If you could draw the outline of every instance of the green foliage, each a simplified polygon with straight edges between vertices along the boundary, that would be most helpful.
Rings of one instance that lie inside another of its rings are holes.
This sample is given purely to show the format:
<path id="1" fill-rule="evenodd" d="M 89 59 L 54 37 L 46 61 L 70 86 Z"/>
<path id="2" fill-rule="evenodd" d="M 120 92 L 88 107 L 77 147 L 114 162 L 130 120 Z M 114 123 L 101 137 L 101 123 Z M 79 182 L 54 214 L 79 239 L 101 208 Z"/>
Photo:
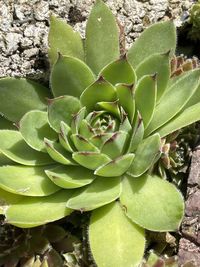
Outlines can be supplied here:
<path id="1" fill-rule="evenodd" d="M 3 116 L 0 121 L 0 193 L 1 201 L 0 212 L 5 215 L 6 222 L 20 227 L 30 228 L 60 219 L 76 210 L 92 212 L 89 229 L 89 238 L 92 256 L 99 267 L 136 267 L 142 259 L 145 248 L 145 229 L 157 231 L 176 231 L 180 225 L 184 212 L 183 198 L 174 185 L 151 172 L 162 154 L 163 144 L 161 138 L 200 119 L 200 104 L 197 100 L 200 94 L 200 69 L 192 70 L 177 79 L 171 79 L 170 58 L 175 51 L 176 39 L 175 27 L 171 21 L 164 22 L 153 25 L 140 36 L 128 52 L 127 57 L 119 55 L 118 28 L 114 18 L 110 11 L 101 0 L 97 0 L 87 23 L 85 47 L 84 52 L 80 36 L 61 20 L 52 16 L 49 37 L 49 57 L 51 64 L 50 84 L 52 95 L 48 96 L 48 90 L 42 86 L 24 79 L 5 78 L 0 80 L 0 111 Z M 13 130 L 12 122 L 16 122 L 18 128 Z M 65 254 L 68 259 L 73 255 Z"/>

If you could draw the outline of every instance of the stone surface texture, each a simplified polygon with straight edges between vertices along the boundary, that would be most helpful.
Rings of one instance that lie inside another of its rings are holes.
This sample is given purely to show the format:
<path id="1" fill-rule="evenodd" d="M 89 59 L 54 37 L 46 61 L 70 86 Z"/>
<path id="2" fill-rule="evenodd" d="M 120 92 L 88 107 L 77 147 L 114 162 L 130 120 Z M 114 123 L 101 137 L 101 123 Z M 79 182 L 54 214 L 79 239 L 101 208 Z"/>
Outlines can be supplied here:
<path id="1" fill-rule="evenodd" d="M 182 237 L 179 244 L 179 254 L 180 266 L 186 262 L 190 262 L 194 264 L 194 266 L 199 267 L 200 265 L 200 146 L 197 146 L 193 154 L 188 182 L 187 196 L 185 210 L 185 217 L 183 222 L 181 231 Z"/>
<path id="2" fill-rule="evenodd" d="M 74 29 L 80 32 L 83 37 L 87 18 L 95 0 L 4 0 L 0 0 L 0 77 L 8 76 L 15 76 L 22 77 L 27 76 L 34 79 L 43 79 L 47 80 L 48 76 L 43 73 L 48 69 L 47 50 L 48 45 L 47 38 L 49 23 L 49 15 L 53 13 L 63 18 L 74 27 Z M 177 26 L 180 26 L 183 20 L 188 16 L 188 11 L 195 0 L 107 0 L 105 1 L 116 16 L 121 25 L 125 27 L 126 41 L 128 48 L 133 40 L 138 37 L 144 28 L 157 21 L 173 18 Z"/>

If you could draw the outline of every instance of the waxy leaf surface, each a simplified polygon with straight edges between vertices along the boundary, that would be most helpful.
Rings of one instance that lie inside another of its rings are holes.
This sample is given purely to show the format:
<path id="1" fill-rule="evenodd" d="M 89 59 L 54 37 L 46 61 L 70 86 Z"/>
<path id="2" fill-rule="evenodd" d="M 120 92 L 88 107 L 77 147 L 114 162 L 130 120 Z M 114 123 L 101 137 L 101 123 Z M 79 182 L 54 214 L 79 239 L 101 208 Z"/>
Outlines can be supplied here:
<path id="1" fill-rule="evenodd" d="M 144 230 L 135 224 L 128 218 L 125 216 L 124 212 L 118 203 L 114 201 L 114 203 L 107 205 L 96 210 L 92 212 L 89 228 L 89 240 L 91 251 L 95 261 L 99 267 L 138 267 L 140 262 L 142 259 L 145 247 L 145 241 Z"/>
<path id="2" fill-rule="evenodd" d="M 0 167 L 0 187 L 3 189 L 15 194 L 30 196 L 45 196 L 50 195 L 60 190 L 60 188 L 50 181 L 44 171 L 47 167 L 36 167 L 14 166 L 2 166 L 4 167 Z"/>
<path id="3" fill-rule="evenodd" d="M 119 32 L 115 18 L 107 6 L 101 0 L 97 0 L 91 12 L 87 22 L 86 29 L 86 39 L 85 43 L 86 47 L 86 60 L 87 64 L 91 67 L 95 74 L 98 74 L 102 68 L 106 66 L 109 63 L 119 58 Z"/>
<path id="4" fill-rule="evenodd" d="M 175 52 L 176 44 L 176 30 L 173 22 L 171 21 L 167 21 L 163 22 L 157 23 L 147 28 L 134 43 L 128 52 L 128 59 L 134 68 L 137 66 L 144 60 L 148 57 L 154 54 L 159 53 L 167 53 L 171 49 L 171 53 Z"/>
<path id="5" fill-rule="evenodd" d="M 49 95 L 48 89 L 43 86 L 32 81 L 21 78 L 22 79 L 14 78 L 2 78 L 0 81 L 0 113 L 4 115 L 8 120 L 15 122 L 19 122 L 19 121 L 25 113 L 31 110 L 37 109 L 38 110 L 46 110 L 46 99 Z"/>
<path id="6" fill-rule="evenodd" d="M 121 178 L 119 177 L 110 178 L 108 177 L 99 177 L 94 180 L 91 184 L 83 188 L 77 189 L 74 193 L 69 199 L 67 203 L 67 207 L 77 210 L 84 211 L 92 210 L 102 206 L 109 203 L 113 201 L 119 197 L 121 193 Z"/>
<path id="7" fill-rule="evenodd" d="M 120 199 L 121 203 L 126 207 L 126 212 L 128 217 L 134 222 L 146 229 L 154 231 L 175 231 L 179 228 L 182 218 L 184 214 L 184 203 L 183 198 L 181 194 L 174 185 L 156 176 L 143 175 L 143 176 L 136 178 L 131 177 L 127 176 L 123 181 L 122 192 Z"/>
<path id="8" fill-rule="evenodd" d="M 58 60 L 57 61 L 54 65 L 52 69 L 50 78 L 51 88 L 54 96 L 56 97 L 66 95 L 71 95 L 77 97 L 79 97 L 82 92 L 86 88 L 92 83 L 95 81 L 94 76 L 94 75 L 88 66 L 82 61 L 76 58 L 70 57 L 59 56 Z"/>
<path id="9" fill-rule="evenodd" d="M 51 16 L 50 21 L 50 29 L 48 37 L 49 48 L 50 47 L 48 52 L 51 65 L 53 65 L 56 61 L 58 57 L 58 53 L 60 53 L 64 55 L 76 57 L 82 60 L 84 60 L 84 55 L 83 44 L 80 36 L 78 32 L 73 31 L 72 27 L 65 22 L 61 19 L 54 17 L 56 16 Z"/>

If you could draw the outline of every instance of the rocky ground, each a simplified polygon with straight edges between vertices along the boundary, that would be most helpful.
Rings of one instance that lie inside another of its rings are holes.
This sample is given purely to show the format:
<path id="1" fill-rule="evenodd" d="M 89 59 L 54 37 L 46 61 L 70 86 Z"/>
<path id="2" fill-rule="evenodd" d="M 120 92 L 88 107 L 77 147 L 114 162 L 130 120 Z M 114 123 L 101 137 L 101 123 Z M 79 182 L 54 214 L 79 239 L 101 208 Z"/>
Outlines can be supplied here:
<path id="1" fill-rule="evenodd" d="M 87 18 L 93 4 L 93 0 L 22 0 L 0 0 L 0 77 L 8 76 L 29 77 L 35 79 L 39 79 L 45 82 L 49 79 L 47 75 L 49 66 L 47 58 L 47 54 L 48 44 L 47 37 L 49 26 L 49 15 L 53 13 L 63 18 L 74 27 L 74 29 L 80 32 L 83 37 Z M 145 27 L 157 21 L 172 18 L 179 27 L 188 16 L 188 11 L 195 0 L 107 0 L 106 2 L 112 10 L 121 25 L 125 27 L 126 43 L 128 48 L 133 40 L 138 37 Z M 200 185 L 200 146 L 194 153 L 188 187 L 188 193 L 186 205 L 186 216 L 182 228 L 182 235 L 179 252 L 180 264 L 193 259 L 199 267 L 200 265 L 200 193 L 199 187 Z"/>

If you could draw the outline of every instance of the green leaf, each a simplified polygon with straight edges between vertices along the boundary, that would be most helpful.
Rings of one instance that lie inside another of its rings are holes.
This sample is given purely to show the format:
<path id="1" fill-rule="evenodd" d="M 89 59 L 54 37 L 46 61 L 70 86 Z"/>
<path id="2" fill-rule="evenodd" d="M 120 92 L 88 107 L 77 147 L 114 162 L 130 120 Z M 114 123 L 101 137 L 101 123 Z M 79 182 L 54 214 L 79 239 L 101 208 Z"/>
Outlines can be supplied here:
<path id="1" fill-rule="evenodd" d="M 107 156 L 101 153 L 95 152 L 86 152 L 82 151 L 84 152 L 75 152 L 72 154 L 72 158 L 78 163 L 84 167 L 88 168 L 89 169 L 94 170 L 100 166 L 111 161 L 111 159 Z"/>
<path id="2" fill-rule="evenodd" d="M 100 267 L 138 267 L 143 257 L 145 246 L 145 237 L 144 230 L 129 220 L 125 215 L 123 211 L 118 202 L 116 202 L 100 208 L 92 212 L 89 228 L 89 241 L 92 254 L 96 263 Z"/>
<path id="3" fill-rule="evenodd" d="M 70 136 L 73 141 L 74 145 L 75 146 L 77 150 L 82 151 L 86 151 L 99 152 L 99 149 L 96 147 L 90 142 L 82 136 L 78 134 L 74 134 Z"/>
<path id="4" fill-rule="evenodd" d="M 49 140 L 46 138 L 44 138 L 44 142 L 46 147 L 46 149 L 50 157 L 55 161 L 62 164 L 67 165 L 76 165 L 74 161 L 72 159 L 71 154 L 64 149 L 59 143 L 53 142 Z"/>
<path id="5" fill-rule="evenodd" d="M 71 130 L 73 134 L 77 134 L 79 133 L 79 129 L 81 125 L 81 123 L 85 116 L 86 112 L 86 107 L 83 107 L 79 112 L 74 115 L 73 116 L 71 126 Z"/>
<path id="6" fill-rule="evenodd" d="M 0 214 L 5 214 L 6 211 L 9 205 L 14 204 L 15 204 L 24 198 L 24 196 L 13 194 L 0 188 Z"/>
<path id="7" fill-rule="evenodd" d="M 121 181 L 120 177 L 109 178 L 107 177 L 99 177 L 101 178 L 96 178 L 91 184 L 83 188 L 77 189 L 74 194 L 70 197 L 67 203 L 67 207 L 71 208 L 72 209 L 83 211 L 87 211 L 95 209 L 109 203 L 113 201 L 119 197 L 121 192 Z"/>
<path id="8" fill-rule="evenodd" d="M 190 75 L 186 76 L 179 80 L 173 85 L 172 86 L 170 90 L 168 90 L 161 100 L 157 107 L 155 109 L 154 115 L 149 125 L 145 131 L 146 136 L 150 134 L 157 129 L 162 126 L 175 116 L 177 113 L 181 111 L 198 88 L 199 84 L 200 70 L 198 69 L 190 73 Z"/>
<path id="9" fill-rule="evenodd" d="M 159 136 L 163 137 L 173 132 L 189 125 L 195 122 L 200 120 L 200 103 L 198 103 L 194 105 L 190 107 L 189 107 L 175 117 L 165 125 L 156 131 L 161 135 Z"/>
<path id="10" fill-rule="evenodd" d="M 123 181 L 123 188 L 122 193 L 120 199 L 121 203 L 126 207 L 126 212 L 128 217 L 143 228 L 153 231 L 175 231 L 179 228 L 182 218 L 184 214 L 184 203 L 183 198 L 181 194 L 174 185 L 156 176 L 144 175 L 138 178 L 127 177 Z"/>
<path id="11" fill-rule="evenodd" d="M 17 131 L 7 130 L 1 130 L 0 133 L 0 141 L 1 139 L 0 146 L 0 152 L 1 152 L 7 157 L 13 161 L 24 165 L 32 166 L 47 165 L 52 163 L 53 162 L 51 158 L 45 153 L 39 152 L 34 150 L 26 144 L 26 143 L 22 137 L 21 133 Z"/>
<path id="12" fill-rule="evenodd" d="M 114 133 L 113 134 L 103 145 L 101 149 L 101 153 L 105 154 L 112 159 L 113 159 L 121 155 L 124 151 L 126 141 L 127 137 L 127 133 L 123 131 L 119 131 Z"/>
<path id="13" fill-rule="evenodd" d="M 71 130 L 69 126 L 62 121 L 61 121 L 60 125 L 60 129 L 59 140 L 60 143 L 63 147 L 64 148 L 69 152 L 73 152 L 72 144 L 71 144 L 70 140 L 70 136 Z"/>
<path id="14" fill-rule="evenodd" d="M 134 152 L 140 143 L 143 139 L 144 133 L 144 125 L 141 117 L 139 113 L 135 116 L 135 118 L 133 124 L 133 129 L 127 152 Z"/>
<path id="15" fill-rule="evenodd" d="M 79 97 L 83 90 L 87 88 L 89 85 L 95 81 L 94 75 L 90 69 L 85 63 L 80 60 L 76 58 L 70 57 L 65 57 L 60 55 L 57 61 L 54 65 L 52 69 L 50 78 L 51 88 L 54 96 L 56 97 L 66 95 L 71 95 L 77 97 Z"/>
<path id="16" fill-rule="evenodd" d="M 134 117 L 135 109 L 135 104 L 133 96 L 133 85 L 130 86 L 125 84 L 117 84 L 116 87 L 117 96 L 120 104 L 128 115 L 130 122 L 132 122 Z"/>
<path id="17" fill-rule="evenodd" d="M 135 93 L 135 99 L 136 107 L 139 111 L 142 117 L 143 122 L 144 124 L 145 129 L 146 128 L 150 122 L 153 116 L 154 111 L 156 103 L 157 85 L 157 80 L 156 76 L 148 76 L 148 75 L 141 78 L 141 79 L 137 85 Z"/>
<path id="18" fill-rule="evenodd" d="M 108 82 L 106 81 L 101 77 L 96 82 L 91 85 L 86 89 L 85 89 L 81 95 L 80 100 L 82 104 L 82 105 L 86 107 L 88 112 L 95 110 L 95 108 L 94 108 L 97 102 L 103 102 L 101 101 L 108 102 L 112 102 L 116 100 L 117 100 L 115 88 Z"/>
<path id="19" fill-rule="evenodd" d="M 19 130 L 22 136 L 28 145 L 37 151 L 46 152 L 46 150 L 44 142 L 44 137 L 48 138 L 51 140 L 55 140 L 57 139 L 57 135 L 50 127 L 48 123 L 48 119 L 47 112 L 45 112 L 37 110 L 27 112 L 20 121 L 19 128 Z"/>
<path id="20" fill-rule="evenodd" d="M 60 132 L 60 125 L 61 121 L 62 121 L 68 125 L 70 126 L 72 121 L 73 115 L 74 114 L 75 114 L 80 110 L 81 106 L 79 101 L 77 98 L 70 96 L 63 96 L 49 100 L 48 111 L 48 119 L 51 126 L 56 132 Z"/>
<path id="21" fill-rule="evenodd" d="M 25 197 L 20 201 L 16 204 L 10 205 L 7 210 L 5 216 L 6 214 L 6 222 L 15 226 L 23 228 L 29 228 L 49 223 L 50 222 L 58 220 L 68 215 L 73 211 L 66 207 L 66 203 L 68 199 L 71 195 L 71 190 L 63 190 L 56 193 L 46 197 Z"/>
<path id="22" fill-rule="evenodd" d="M 13 162 L 13 161 L 7 157 L 2 153 L 0 151 L 0 166 L 8 165 L 11 164 L 12 166 Z"/>
<path id="23" fill-rule="evenodd" d="M 118 27 L 116 23 L 115 18 L 108 7 L 101 0 L 97 0 L 91 12 L 87 22 L 86 29 L 86 39 L 85 43 L 86 47 L 86 60 L 87 64 L 91 67 L 95 74 L 99 73 L 101 69 L 109 63 L 119 58 L 119 32 Z"/>
<path id="24" fill-rule="evenodd" d="M 170 76 L 170 68 L 169 57 L 169 53 L 164 53 L 166 54 L 155 54 L 151 56 L 146 59 L 140 64 L 139 65 L 136 70 L 137 78 L 139 79 L 143 77 L 145 75 L 152 75 L 156 74 L 157 80 L 157 103 L 165 91 L 167 87 Z"/>
<path id="25" fill-rule="evenodd" d="M 109 64 L 101 71 L 100 75 L 102 76 L 108 81 L 112 84 L 114 85 L 118 83 L 133 84 L 136 82 L 136 75 L 134 70 L 130 64 L 127 60 L 126 57 L 123 57 Z"/>
<path id="26" fill-rule="evenodd" d="M 16 128 L 12 122 L 8 120 L 4 117 L 0 115 L 0 130 L 4 129 L 9 130 L 16 130 Z"/>
<path id="27" fill-rule="evenodd" d="M 0 187 L 5 190 L 11 193 L 22 195 L 33 196 L 46 196 L 54 193 L 61 189 L 58 187 L 53 183 L 49 180 L 44 171 L 47 167 L 48 166 L 42 167 L 35 167 L 15 166 L 2 166 L 4 167 L 0 167 Z"/>
<path id="28" fill-rule="evenodd" d="M 133 154 L 126 154 L 111 161 L 103 165 L 96 169 L 95 174 L 99 176 L 104 176 L 111 177 L 120 176 L 128 170 L 132 163 L 135 155 Z"/>
<path id="29" fill-rule="evenodd" d="M 120 112 L 118 103 L 118 99 L 117 101 L 111 102 L 99 102 L 95 105 L 99 108 L 105 111 L 106 111 L 119 119 L 120 119 Z"/>
<path id="30" fill-rule="evenodd" d="M 32 81 L 21 78 L 22 79 L 16 78 L 8 78 L 4 78 L 0 79 L 0 113 L 4 115 L 7 119 L 14 122 L 18 122 L 25 113 L 31 110 L 37 109 L 38 110 L 46 110 L 46 99 L 49 95 L 48 89 L 39 84 Z"/>
<path id="31" fill-rule="evenodd" d="M 95 178 L 95 176 L 92 171 L 89 170 L 80 166 L 61 166 L 63 165 L 50 169 L 49 169 L 45 171 L 48 176 L 54 183 L 60 187 L 68 189 L 73 188 L 78 188 L 86 185 L 92 183 Z"/>
<path id="32" fill-rule="evenodd" d="M 82 60 L 84 60 L 84 55 L 83 44 L 80 36 L 78 32 L 74 32 L 71 26 L 66 23 L 61 19 L 54 17 L 56 16 L 51 16 L 50 21 L 50 29 L 48 37 L 49 50 L 48 52 L 51 65 L 53 65 L 56 61 L 58 56 L 58 52 L 62 53 L 64 55 L 76 57 Z"/>
<path id="33" fill-rule="evenodd" d="M 164 21 L 166 22 L 161 22 L 154 24 L 146 29 L 135 42 L 128 52 L 128 59 L 134 68 L 140 64 L 140 63 L 148 57 L 154 54 L 159 53 L 167 53 L 170 49 L 172 54 L 173 53 L 175 52 L 176 44 L 176 30 L 173 22 L 171 21 Z"/>
<path id="34" fill-rule="evenodd" d="M 160 153 L 161 144 L 161 140 L 159 134 L 155 134 L 143 140 L 140 144 L 135 152 L 135 157 L 132 164 L 129 169 L 128 172 L 131 176 L 137 177 L 141 175 L 145 172 L 147 171 L 154 161 L 155 157 Z"/>

